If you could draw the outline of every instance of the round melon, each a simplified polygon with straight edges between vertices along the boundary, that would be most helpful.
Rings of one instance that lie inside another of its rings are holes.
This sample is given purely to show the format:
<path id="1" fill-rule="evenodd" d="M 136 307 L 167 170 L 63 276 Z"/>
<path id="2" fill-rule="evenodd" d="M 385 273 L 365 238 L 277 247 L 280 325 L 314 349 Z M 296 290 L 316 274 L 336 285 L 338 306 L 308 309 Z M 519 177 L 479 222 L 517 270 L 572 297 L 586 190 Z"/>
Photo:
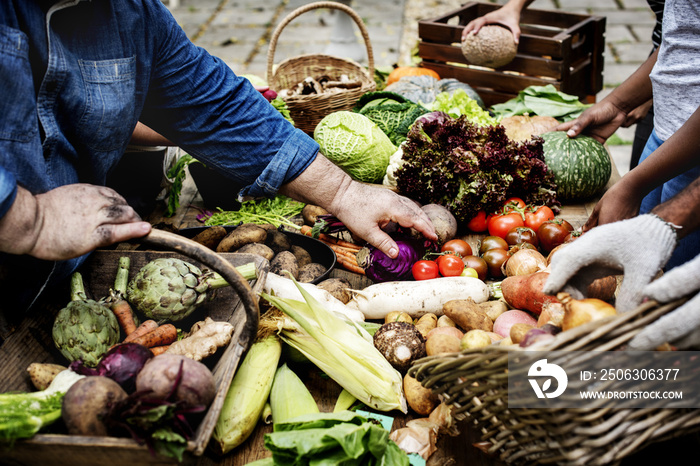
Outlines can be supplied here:
<path id="1" fill-rule="evenodd" d="M 542 135 L 544 156 L 546 164 L 553 173 L 557 187 L 557 196 L 559 201 L 583 200 L 593 197 L 602 191 L 611 176 L 612 166 L 609 154 L 604 145 L 591 137 L 583 135 L 573 138 L 568 137 L 564 131 L 552 131 Z"/>
<path id="2" fill-rule="evenodd" d="M 517 51 L 517 45 L 514 41 L 512 33 L 509 29 L 495 25 L 488 25 L 481 28 L 477 34 L 468 34 L 461 44 L 463 54 L 470 64 L 494 68 L 499 68 L 509 63 L 515 58 Z"/>

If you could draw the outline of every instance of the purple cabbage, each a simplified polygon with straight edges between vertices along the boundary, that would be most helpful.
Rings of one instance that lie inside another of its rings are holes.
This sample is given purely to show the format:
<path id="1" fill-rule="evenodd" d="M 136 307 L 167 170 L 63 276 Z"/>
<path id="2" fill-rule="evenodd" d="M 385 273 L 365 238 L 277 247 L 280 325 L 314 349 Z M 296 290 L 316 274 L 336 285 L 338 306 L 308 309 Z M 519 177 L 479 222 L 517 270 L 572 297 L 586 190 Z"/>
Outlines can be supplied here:
<path id="1" fill-rule="evenodd" d="M 424 240 L 411 238 L 401 235 L 393 235 L 399 249 L 399 255 L 394 259 L 391 258 L 377 248 L 370 246 L 363 248 L 357 255 L 358 264 L 364 269 L 366 276 L 376 283 L 381 282 L 412 279 L 412 267 L 417 261 L 422 259 L 430 247 L 432 243 Z"/>
<path id="2" fill-rule="evenodd" d="M 135 383 L 136 377 L 145 364 L 153 355 L 149 349 L 142 345 L 135 343 L 124 343 L 114 346 L 107 351 L 95 368 L 86 367 L 80 360 L 72 362 L 69 368 L 78 374 L 92 376 L 105 376 L 110 378 L 117 382 L 128 393 L 132 393 L 135 389 Z"/>

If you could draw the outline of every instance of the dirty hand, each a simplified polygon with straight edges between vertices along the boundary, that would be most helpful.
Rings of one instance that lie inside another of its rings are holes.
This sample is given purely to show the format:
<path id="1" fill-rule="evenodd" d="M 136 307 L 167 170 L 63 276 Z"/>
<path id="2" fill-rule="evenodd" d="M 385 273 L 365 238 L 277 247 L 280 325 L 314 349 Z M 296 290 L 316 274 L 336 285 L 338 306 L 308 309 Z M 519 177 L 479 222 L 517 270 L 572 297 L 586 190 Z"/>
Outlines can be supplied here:
<path id="1" fill-rule="evenodd" d="M 379 249 L 390 257 L 395 258 L 398 254 L 398 249 L 394 241 L 382 228 L 386 227 L 389 223 L 394 222 L 406 228 L 414 228 L 430 240 L 437 240 L 435 229 L 427 215 L 416 203 L 385 188 L 376 187 L 357 182 L 353 182 L 346 190 L 339 203 L 331 208 L 337 218 L 341 220 L 349 230 Z"/>
<path id="2" fill-rule="evenodd" d="M 561 290 L 568 291 L 576 300 L 585 297 L 585 291 L 590 283 L 596 279 L 620 272 L 625 274 L 616 302 L 616 309 L 622 312 L 634 309 L 643 299 L 642 291 L 667 262 L 676 246 L 677 238 L 675 230 L 660 218 L 651 214 L 645 214 L 637 217 L 596 227 L 557 252 L 552 259 L 550 275 L 544 286 L 544 293 L 554 294 Z"/>
<path id="3" fill-rule="evenodd" d="M 700 293 L 697 293 L 700 288 L 700 255 L 692 260 L 671 270 L 645 287 L 642 295 L 660 303 L 666 303 L 696 293 L 691 299 L 670 313 L 664 316 L 648 326 L 630 341 L 630 349 L 641 350 L 651 350 L 666 342 L 671 343 L 681 349 L 700 346 Z"/>
<path id="4" fill-rule="evenodd" d="M 14 254 L 28 254 L 37 258 L 47 260 L 64 260 L 80 256 L 100 247 L 142 236 L 150 232 L 151 227 L 148 222 L 143 222 L 138 215 L 116 191 L 106 187 L 83 184 L 73 184 L 60 187 L 35 196 L 25 189 L 19 186 L 16 199 L 9 211 L 0 221 L 0 250 Z"/>

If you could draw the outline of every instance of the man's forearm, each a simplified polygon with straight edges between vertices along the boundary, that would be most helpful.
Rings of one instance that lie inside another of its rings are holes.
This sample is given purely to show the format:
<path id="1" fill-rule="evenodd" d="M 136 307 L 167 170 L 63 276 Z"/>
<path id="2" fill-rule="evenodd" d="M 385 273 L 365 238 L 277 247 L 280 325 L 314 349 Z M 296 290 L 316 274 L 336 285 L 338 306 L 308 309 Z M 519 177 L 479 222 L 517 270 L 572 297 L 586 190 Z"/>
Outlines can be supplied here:
<path id="1" fill-rule="evenodd" d="M 352 182 L 351 178 L 345 172 L 322 155 L 319 152 L 313 162 L 298 177 L 282 186 L 279 190 L 281 194 L 291 197 L 300 201 L 323 207 L 327 210 L 332 210 L 331 206 L 338 198 L 342 198 L 343 194 Z"/>

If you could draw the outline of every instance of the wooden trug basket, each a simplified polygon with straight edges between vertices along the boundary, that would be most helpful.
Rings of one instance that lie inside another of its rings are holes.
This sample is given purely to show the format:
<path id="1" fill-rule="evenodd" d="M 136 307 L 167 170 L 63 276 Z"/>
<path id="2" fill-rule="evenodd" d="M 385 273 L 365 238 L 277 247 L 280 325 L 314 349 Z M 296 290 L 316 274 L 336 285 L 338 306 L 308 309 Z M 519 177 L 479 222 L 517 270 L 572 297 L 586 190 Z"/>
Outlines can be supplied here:
<path id="1" fill-rule="evenodd" d="M 425 358 L 415 362 L 409 373 L 427 387 L 444 396 L 449 403 L 454 405 L 454 413 L 458 419 L 469 419 L 480 432 L 482 441 L 489 443 L 488 452 L 508 463 L 517 464 L 599 465 L 617 464 L 625 457 L 652 443 L 688 434 L 700 430 L 700 409 L 625 408 L 617 409 L 590 403 L 581 408 L 545 409 L 508 408 L 508 360 L 510 351 L 521 351 L 518 346 L 493 346 Z M 679 301 L 663 305 L 650 301 L 629 312 L 583 325 L 559 334 L 549 344 L 539 347 L 536 351 L 612 351 L 620 349 L 647 325 L 676 308 Z"/>
<path id="2" fill-rule="evenodd" d="M 362 20 L 350 7 L 338 2 L 316 2 L 299 7 L 282 20 L 273 33 L 268 50 L 266 79 L 271 88 L 276 91 L 292 88 L 309 76 L 316 79 L 326 76 L 332 80 L 338 80 L 345 74 L 351 81 L 356 80 L 362 83 L 360 87 L 340 91 L 289 97 L 284 98 L 296 126 L 308 134 L 313 134 L 315 128 L 322 118 L 333 112 L 352 109 L 360 96 L 377 88 L 374 79 L 374 58 L 368 32 Z M 368 68 L 366 69 L 353 60 L 322 54 L 306 54 L 286 59 L 279 64 L 273 74 L 273 62 L 278 39 L 284 28 L 294 19 L 304 13 L 321 8 L 337 9 L 345 12 L 355 21 L 363 37 L 368 59 Z"/>

